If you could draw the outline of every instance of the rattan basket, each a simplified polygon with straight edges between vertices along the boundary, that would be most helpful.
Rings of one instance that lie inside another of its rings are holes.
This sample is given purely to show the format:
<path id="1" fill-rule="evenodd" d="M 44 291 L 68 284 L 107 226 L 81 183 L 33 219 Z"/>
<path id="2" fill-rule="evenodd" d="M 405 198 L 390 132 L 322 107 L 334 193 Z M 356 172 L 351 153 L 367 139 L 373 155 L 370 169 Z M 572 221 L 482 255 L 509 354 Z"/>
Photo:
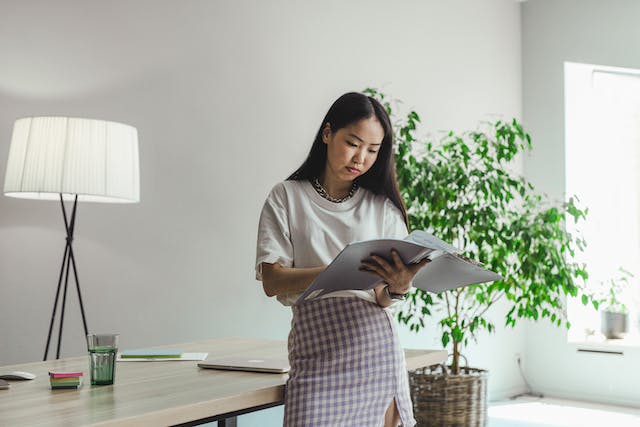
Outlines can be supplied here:
<path id="1" fill-rule="evenodd" d="M 443 365 L 434 365 L 429 367 L 421 368 L 409 372 L 409 379 L 415 417 L 419 427 L 485 427 L 487 423 L 487 382 L 488 372 L 481 369 L 462 367 L 459 375 L 450 374 L 448 369 Z"/>

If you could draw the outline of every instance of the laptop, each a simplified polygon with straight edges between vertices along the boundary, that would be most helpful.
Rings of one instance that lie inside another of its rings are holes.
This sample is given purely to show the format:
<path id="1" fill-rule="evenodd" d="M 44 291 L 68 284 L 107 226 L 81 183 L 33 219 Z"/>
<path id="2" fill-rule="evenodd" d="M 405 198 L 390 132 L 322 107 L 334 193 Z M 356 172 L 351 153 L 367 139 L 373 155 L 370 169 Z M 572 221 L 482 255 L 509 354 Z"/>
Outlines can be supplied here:
<path id="1" fill-rule="evenodd" d="M 253 358 L 231 357 L 224 358 L 208 359 L 197 364 L 201 368 L 210 369 L 229 370 L 281 374 L 286 373 L 291 369 L 287 359 L 271 359 Z"/>

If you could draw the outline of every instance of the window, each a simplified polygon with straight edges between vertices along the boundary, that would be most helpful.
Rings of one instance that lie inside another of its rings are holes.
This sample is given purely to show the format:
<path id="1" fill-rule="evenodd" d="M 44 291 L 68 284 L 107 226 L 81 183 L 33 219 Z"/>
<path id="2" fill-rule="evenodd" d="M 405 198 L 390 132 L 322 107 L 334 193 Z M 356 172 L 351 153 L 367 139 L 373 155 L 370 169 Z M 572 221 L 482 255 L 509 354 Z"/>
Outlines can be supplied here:
<path id="1" fill-rule="evenodd" d="M 620 267 L 633 274 L 619 298 L 629 308 L 630 338 L 638 334 L 638 308 L 640 304 L 638 293 L 640 278 L 640 70 L 625 69 L 573 63 L 565 63 L 565 151 L 566 196 L 577 195 L 581 206 L 589 209 L 586 222 L 582 220 L 577 226 L 587 242 L 586 251 L 580 255 L 579 261 L 585 263 L 590 276 L 588 284 L 590 290 L 596 292 L 602 287 L 601 283 L 621 275 Z M 600 336 L 600 315 L 592 309 L 586 308 L 578 301 L 569 300 L 568 304 L 569 318 L 573 325 L 569 333 L 569 341 L 581 341 Z M 567 224 L 569 228 L 575 229 L 575 224 Z"/>

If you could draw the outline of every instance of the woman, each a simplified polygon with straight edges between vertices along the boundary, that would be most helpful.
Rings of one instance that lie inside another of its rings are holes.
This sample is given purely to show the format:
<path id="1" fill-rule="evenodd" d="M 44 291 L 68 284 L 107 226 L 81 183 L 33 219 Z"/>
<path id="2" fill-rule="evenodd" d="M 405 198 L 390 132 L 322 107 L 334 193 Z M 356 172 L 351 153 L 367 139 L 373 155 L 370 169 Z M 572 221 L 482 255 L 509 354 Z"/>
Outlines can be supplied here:
<path id="1" fill-rule="evenodd" d="M 414 425 L 403 351 L 400 346 L 394 320 L 387 308 L 409 291 L 413 277 L 427 261 L 407 266 L 394 251 L 385 258 L 374 255 L 358 268 L 380 277 L 381 283 L 369 291 L 354 290 L 333 292 L 321 298 L 295 305 L 298 297 L 349 242 L 379 238 L 404 238 L 407 234 L 407 215 L 396 184 L 393 156 L 393 133 L 388 114 L 377 100 L 359 93 L 347 93 L 333 103 L 321 124 L 307 160 L 287 180 L 276 185 L 268 196 L 261 213 L 258 235 L 256 267 L 257 279 L 262 281 L 265 293 L 293 309 L 292 327 L 288 341 L 291 369 L 285 395 L 284 426 L 396 426 L 401 422 L 404 427 Z"/>

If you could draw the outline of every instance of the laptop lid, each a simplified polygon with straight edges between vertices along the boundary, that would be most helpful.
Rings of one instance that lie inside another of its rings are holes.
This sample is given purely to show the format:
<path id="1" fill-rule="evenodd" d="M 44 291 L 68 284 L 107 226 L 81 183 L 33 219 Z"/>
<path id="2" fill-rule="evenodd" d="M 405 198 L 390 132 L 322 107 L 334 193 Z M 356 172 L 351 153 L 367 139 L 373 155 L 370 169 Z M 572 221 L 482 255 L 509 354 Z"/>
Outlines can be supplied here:
<path id="1" fill-rule="evenodd" d="M 240 371 L 256 372 L 275 373 L 287 373 L 290 369 L 288 361 L 284 359 L 247 358 L 235 357 L 222 358 L 208 359 L 198 363 L 199 367 L 207 369 L 233 370 Z"/>

